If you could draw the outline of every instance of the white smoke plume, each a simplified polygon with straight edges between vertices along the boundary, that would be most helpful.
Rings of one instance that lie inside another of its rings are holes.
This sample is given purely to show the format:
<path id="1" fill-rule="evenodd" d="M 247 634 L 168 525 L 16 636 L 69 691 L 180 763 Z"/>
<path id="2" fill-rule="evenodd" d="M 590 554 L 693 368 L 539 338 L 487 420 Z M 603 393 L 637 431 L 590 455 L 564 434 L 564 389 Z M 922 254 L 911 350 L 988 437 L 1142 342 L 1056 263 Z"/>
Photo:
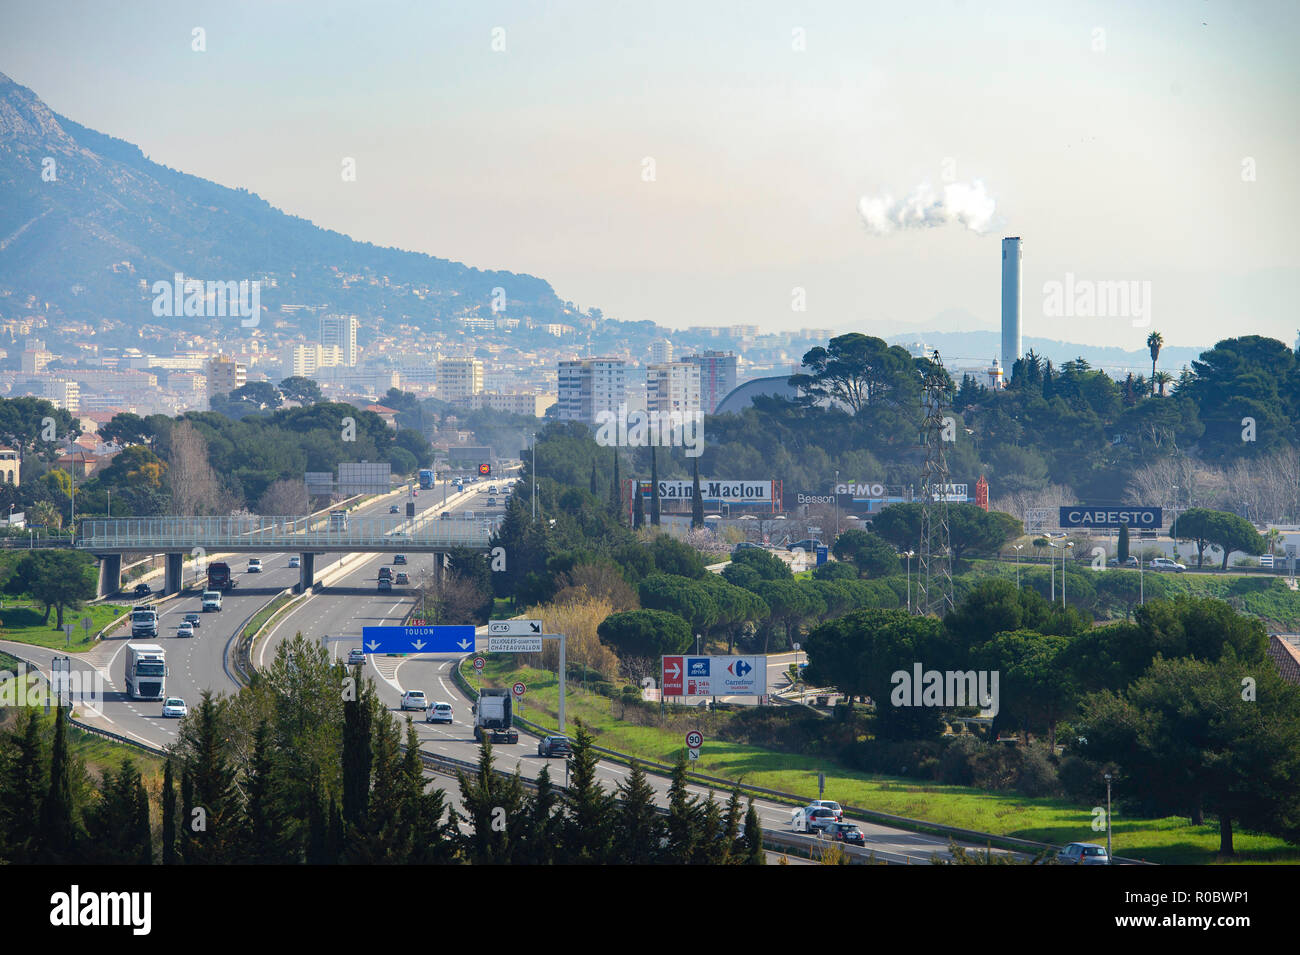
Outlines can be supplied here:
<path id="1" fill-rule="evenodd" d="M 931 228 L 955 222 L 983 235 L 992 225 L 996 203 L 980 180 L 969 183 L 952 183 L 944 186 L 941 194 L 936 193 L 929 183 L 920 184 L 905 198 L 896 201 L 891 194 L 861 197 L 858 207 L 863 222 L 872 234 L 884 236 L 900 229 Z"/>

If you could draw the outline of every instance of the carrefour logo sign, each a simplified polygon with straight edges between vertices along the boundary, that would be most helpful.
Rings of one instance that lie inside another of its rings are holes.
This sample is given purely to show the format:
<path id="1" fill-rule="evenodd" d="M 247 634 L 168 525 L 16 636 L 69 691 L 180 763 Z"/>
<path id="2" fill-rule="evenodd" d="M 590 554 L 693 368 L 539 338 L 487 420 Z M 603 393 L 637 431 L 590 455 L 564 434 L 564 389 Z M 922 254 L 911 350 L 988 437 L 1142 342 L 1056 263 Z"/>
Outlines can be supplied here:
<path id="1" fill-rule="evenodd" d="M 1124 507 L 1114 508 L 1075 506 L 1060 508 L 1059 527 L 1096 527 L 1115 528 L 1126 526 L 1137 528 L 1153 529 L 1162 527 L 1162 507 Z"/>

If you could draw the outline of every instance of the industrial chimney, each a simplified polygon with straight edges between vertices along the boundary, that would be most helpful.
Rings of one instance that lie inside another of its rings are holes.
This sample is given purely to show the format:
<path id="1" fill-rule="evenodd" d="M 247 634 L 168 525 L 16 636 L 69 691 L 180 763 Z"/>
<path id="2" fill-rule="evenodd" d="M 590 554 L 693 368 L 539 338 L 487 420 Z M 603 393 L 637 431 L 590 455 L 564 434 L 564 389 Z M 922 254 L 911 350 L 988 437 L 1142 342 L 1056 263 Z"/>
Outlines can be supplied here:
<path id="1" fill-rule="evenodd" d="M 1002 341 L 1002 369 L 1007 378 L 1011 377 L 1015 362 L 1022 356 L 1021 300 L 1022 296 L 1021 269 L 1021 237 L 1005 237 L 1002 242 L 1002 314 L 1001 319 Z"/>

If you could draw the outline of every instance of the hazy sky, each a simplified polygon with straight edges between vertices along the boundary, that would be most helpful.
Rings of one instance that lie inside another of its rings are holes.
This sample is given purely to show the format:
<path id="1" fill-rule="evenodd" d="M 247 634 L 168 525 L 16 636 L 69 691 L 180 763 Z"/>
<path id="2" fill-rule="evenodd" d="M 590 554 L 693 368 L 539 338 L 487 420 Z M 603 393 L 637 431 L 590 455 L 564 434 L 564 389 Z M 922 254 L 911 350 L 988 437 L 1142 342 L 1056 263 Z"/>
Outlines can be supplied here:
<path id="1" fill-rule="evenodd" d="M 1050 2 L 638 3 L 491 2 L 20 3 L 0 2 L 0 68 L 67 117 L 137 144 L 155 161 L 231 186 L 247 187 L 280 208 L 360 239 L 546 278 L 561 297 L 615 317 L 673 325 L 746 323 L 772 330 L 813 326 L 890 334 L 907 327 L 996 328 L 1000 305 L 1000 236 L 1024 237 L 1024 334 L 1137 348 L 1153 328 L 1174 345 L 1208 344 L 1229 334 L 1261 333 L 1293 342 L 1300 323 L 1300 107 L 1300 2 Z M 905 196 L 926 182 L 938 193 L 951 181 L 983 183 L 997 209 L 983 236 L 957 224 L 872 234 L 858 213 L 862 196 Z M 1065 280 L 1150 283 L 1150 325 L 1134 317 L 1045 316 L 1044 283 Z M 357 181 L 342 182 L 343 157 L 356 159 Z M 206 31 L 206 53 L 191 50 L 195 26 Z M 791 309 L 795 287 L 805 289 L 806 311 Z"/>

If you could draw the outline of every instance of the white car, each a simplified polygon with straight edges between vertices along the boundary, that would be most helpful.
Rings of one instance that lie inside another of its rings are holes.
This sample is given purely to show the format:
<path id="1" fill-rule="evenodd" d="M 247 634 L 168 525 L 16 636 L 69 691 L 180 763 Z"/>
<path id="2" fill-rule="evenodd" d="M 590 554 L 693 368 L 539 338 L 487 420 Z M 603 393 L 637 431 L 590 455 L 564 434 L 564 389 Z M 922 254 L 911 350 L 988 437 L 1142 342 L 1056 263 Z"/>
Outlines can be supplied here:
<path id="1" fill-rule="evenodd" d="M 410 709 L 414 709 L 423 711 L 428 708 L 428 704 L 425 693 L 421 690 L 408 690 L 403 693 L 401 700 L 401 709 L 404 711 Z"/>
<path id="2" fill-rule="evenodd" d="M 288 567 L 291 568 L 299 568 L 301 565 L 301 561 L 300 556 L 296 555 L 289 558 Z"/>
<path id="3" fill-rule="evenodd" d="M 1172 571 L 1178 573 L 1186 572 L 1186 566 L 1172 559 L 1163 557 L 1157 557 L 1152 559 L 1149 565 L 1149 569 L 1156 571 Z"/>
<path id="4" fill-rule="evenodd" d="M 188 622 L 184 622 L 178 626 L 176 636 L 179 638 L 190 638 L 194 637 L 194 628 L 192 624 Z"/>
<path id="5" fill-rule="evenodd" d="M 347 660 L 348 665 L 354 665 L 359 664 L 364 665 L 366 662 L 366 656 L 362 648 L 351 648 L 349 652 Z"/>
<path id="6" fill-rule="evenodd" d="M 260 558 L 251 558 L 248 562 L 247 573 L 260 573 L 262 570 L 262 564 Z"/>
<path id="7" fill-rule="evenodd" d="M 164 702 L 162 712 L 162 716 L 166 718 L 180 718 L 188 715 L 188 708 L 186 703 L 181 698 L 167 698 Z"/>
<path id="8" fill-rule="evenodd" d="M 435 702 L 426 709 L 426 722 L 435 723 L 439 722 L 450 724 L 453 722 L 453 713 L 451 704 L 444 702 Z"/>

